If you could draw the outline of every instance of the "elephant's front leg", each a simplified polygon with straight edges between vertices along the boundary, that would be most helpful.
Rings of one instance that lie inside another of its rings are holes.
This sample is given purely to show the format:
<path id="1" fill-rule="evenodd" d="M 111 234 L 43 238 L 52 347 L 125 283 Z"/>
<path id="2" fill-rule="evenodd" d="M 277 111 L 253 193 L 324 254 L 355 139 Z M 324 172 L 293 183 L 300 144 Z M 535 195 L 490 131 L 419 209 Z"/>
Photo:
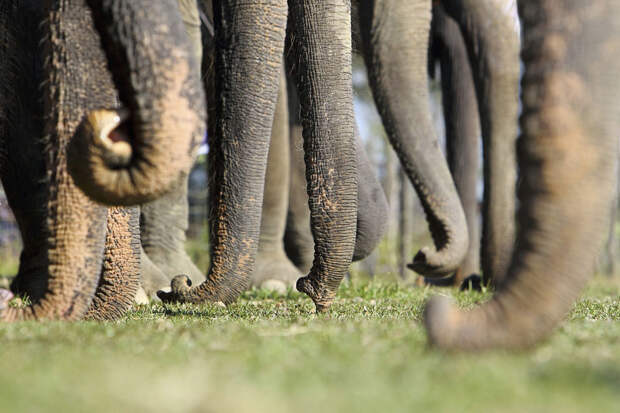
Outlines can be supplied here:
<path id="1" fill-rule="evenodd" d="M 293 54 L 296 58 L 295 70 L 301 105 L 308 195 L 311 212 L 311 222 L 315 245 L 315 258 L 310 274 L 298 281 L 297 288 L 311 297 L 318 311 L 326 310 L 333 301 L 340 283 L 347 271 L 352 259 L 355 241 L 357 200 L 357 178 L 352 97 L 351 64 L 351 39 L 350 2 L 343 0 L 328 0 L 320 2 L 303 0 L 290 3 L 292 20 Z"/>
<path id="2" fill-rule="evenodd" d="M 186 277 L 174 278 L 171 293 L 157 293 L 165 301 L 183 301 L 198 302 L 206 300 L 232 302 L 247 287 L 257 251 L 262 200 L 269 139 L 274 114 L 284 43 L 287 9 L 285 0 L 270 0 L 259 3 L 236 0 L 214 1 L 216 48 L 215 81 L 217 101 L 215 131 L 210 140 L 209 166 L 210 185 L 211 265 L 207 280 L 198 287 L 189 288 Z"/>

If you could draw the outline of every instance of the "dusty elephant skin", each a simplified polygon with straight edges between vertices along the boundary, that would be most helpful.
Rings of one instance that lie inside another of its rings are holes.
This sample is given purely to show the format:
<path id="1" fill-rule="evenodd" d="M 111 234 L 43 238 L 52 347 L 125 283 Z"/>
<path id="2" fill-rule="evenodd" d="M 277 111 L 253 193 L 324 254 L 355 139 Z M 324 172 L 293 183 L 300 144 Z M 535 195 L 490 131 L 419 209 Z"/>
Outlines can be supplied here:
<path id="1" fill-rule="evenodd" d="M 217 108 L 215 133 L 210 143 L 212 210 L 212 266 L 206 282 L 191 290 L 184 277 L 173 280 L 172 294 L 160 293 L 163 300 L 200 301 L 205 299 L 231 302 L 247 284 L 247 278 L 253 267 L 257 246 L 268 134 L 276 101 L 277 79 L 283 50 L 287 8 L 285 3 L 273 1 L 261 6 L 222 2 L 214 4 L 216 45 L 221 48 L 216 53 L 216 84 Z M 309 276 L 298 281 L 297 288 L 309 294 L 319 310 L 327 308 L 333 299 L 335 292 L 350 263 L 353 250 L 356 202 L 350 61 L 350 6 L 343 1 L 330 1 L 319 5 L 306 2 L 291 4 L 291 14 L 298 41 L 292 52 L 299 61 L 297 74 L 304 111 L 304 136 L 314 234 L 317 241 L 315 265 Z M 260 23 L 251 36 L 239 28 L 251 21 Z M 243 56 L 262 56 L 262 59 L 248 59 Z M 243 59 L 243 64 L 233 65 L 239 59 Z M 245 89 L 243 97 L 237 89 Z M 222 109 L 221 101 L 229 103 Z M 332 62 L 323 66 L 317 62 Z M 253 117 L 247 111 L 258 113 Z"/>
<path id="2" fill-rule="evenodd" d="M 521 202 L 517 248 L 504 282 L 491 301 L 470 312 L 457 311 L 443 299 L 433 299 L 426 308 L 425 320 L 430 342 L 442 349 L 477 350 L 497 347 L 520 348 L 532 345 L 550 333 L 570 309 L 591 274 L 609 222 L 609 206 L 614 193 L 618 126 L 620 87 L 616 78 L 620 68 L 620 24 L 617 19 L 620 4 L 613 0 L 595 2 L 539 0 L 524 0 L 519 4 L 524 36 L 522 57 L 526 68 L 522 83 L 523 114 L 521 118 L 522 135 L 519 142 L 518 155 L 522 181 L 518 192 Z"/>
<path id="3" fill-rule="evenodd" d="M 215 71 L 215 94 L 217 98 L 214 132 L 210 137 L 209 165 L 210 193 L 211 267 L 206 281 L 199 286 L 190 289 L 186 277 L 175 278 L 172 283 L 172 293 L 157 293 L 165 301 L 186 301 L 197 302 L 205 300 L 231 302 L 247 287 L 249 274 L 252 270 L 257 249 L 268 142 L 275 106 L 284 40 L 287 8 L 284 0 L 272 0 L 260 5 L 233 1 L 214 1 L 215 42 L 216 46 Z"/>
<path id="4" fill-rule="evenodd" d="M 111 205 L 133 205 L 149 201 L 164 194 L 191 167 L 195 153 L 204 135 L 204 94 L 201 88 L 195 60 L 182 24 L 176 0 L 152 1 L 104 0 L 87 0 L 94 16 L 119 95 L 120 100 L 127 110 L 110 112 L 111 107 L 103 108 L 108 117 L 89 115 L 80 126 L 69 148 L 69 169 L 77 185 L 88 195 L 99 202 Z M 136 44 L 143 44 L 149 47 L 132 47 Z"/>
<path id="5" fill-rule="evenodd" d="M 0 7 L 0 85 L 0 137 L 2 141 L 2 179 L 25 241 L 20 268 L 20 275 L 13 286 L 35 297 L 33 306 L 22 308 L 3 307 L 0 318 L 5 321 L 28 319 L 80 319 L 88 312 L 89 317 L 99 319 L 115 318 L 123 314 L 129 306 L 138 286 L 138 211 L 119 208 L 109 209 L 90 200 L 76 187 L 67 167 L 67 145 L 87 113 L 103 107 L 114 108 L 118 101 L 113 75 L 107 69 L 107 59 L 89 9 L 84 0 L 72 0 L 61 2 L 47 2 L 44 8 L 36 1 L 4 1 Z M 126 94 L 143 93 L 141 98 L 133 97 L 147 105 L 153 94 L 147 89 L 125 89 Z M 16 92 L 14 86 L 42 84 L 43 99 L 37 87 L 26 87 Z M 37 194 L 32 201 L 24 194 L 30 190 Z M 141 37 L 132 47 L 144 49 Z M 201 127 L 200 119 L 191 126 Z M 20 155 L 20 147 L 28 156 Z M 19 176 L 27 182 L 19 184 Z M 27 257 L 35 257 L 31 265 Z M 2 293 L 4 302 L 9 295 Z"/>

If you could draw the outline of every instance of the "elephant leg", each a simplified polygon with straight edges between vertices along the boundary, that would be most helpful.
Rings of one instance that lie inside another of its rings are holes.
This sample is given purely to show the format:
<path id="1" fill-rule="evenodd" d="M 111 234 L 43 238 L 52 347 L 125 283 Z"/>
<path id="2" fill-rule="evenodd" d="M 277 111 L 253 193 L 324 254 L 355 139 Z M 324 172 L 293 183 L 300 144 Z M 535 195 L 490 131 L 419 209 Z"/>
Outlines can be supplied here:
<path id="1" fill-rule="evenodd" d="M 509 266 L 515 238 L 515 190 L 516 180 L 515 141 L 517 134 L 519 71 L 519 36 L 515 28 L 513 17 L 506 12 L 504 4 L 495 0 L 442 0 L 441 2 L 448 14 L 458 21 L 468 50 L 479 106 L 484 158 L 484 184 L 482 249 L 481 254 L 483 278 L 497 285 L 501 284 Z"/>
<path id="2" fill-rule="evenodd" d="M 467 252 L 468 242 L 467 226 L 463 210 L 445 159 L 440 149 L 432 123 L 429 102 L 427 64 L 431 13 L 430 2 L 426 0 L 399 1 L 393 0 L 364 0 L 359 10 L 366 62 L 371 88 L 389 138 L 423 205 L 435 247 L 423 247 L 415 256 L 410 268 L 427 277 L 444 277 L 457 269 Z"/>
<path id="3" fill-rule="evenodd" d="M 122 317 L 131 307 L 140 285 L 140 250 L 139 213 L 137 208 L 128 208 L 115 207 L 109 208 L 108 213 L 104 259 L 98 286 L 90 308 L 84 318 L 98 320 L 113 320 Z"/>
<path id="4" fill-rule="evenodd" d="M 286 223 L 289 194 L 290 161 L 289 140 L 289 129 L 286 79 L 283 73 L 280 80 L 278 100 L 276 107 L 267 164 L 259 241 L 255 269 L 252 275 L 251 286 L 263 287 L 280 291 L 285 291 L 287 287 L 294 287 L 297 279 L 301 277 L 301 273 L 286 256 L 283 240 Z"/>
<path id="5" fill-rule="evenodd" d="M 99 41 L 93 30 L 93 23 L 83 4 L 75 2 L 51 3 L 42 16 L 43 8 L 23 2 L 8 2 L 8 9 L 0 10 L 0 30 L 9 42 L 0 44 L 0 57 L 8 57 L 5 47 L 9 45 L 9 58 L 0 58 L 0 78 L 9 81 L 0 87 L 13 87 L 27 82 L 43 85 L 44 99 L 40 99 L 37 88 L 13 90 L 11 94 L 0 93 L 2 97 L 19 96 L 22 100 L 15 105 L 9 115 L 9 124 L 14 125 L 4 137 L 10 153 L 22 142 L 41 139 L 43 129 L 33 132 L 22 126 L 34 121 L 39 123 L 45 113 L 47 123 L 46 140 L 40 142 L 41 153 L 34 157 L 35 168 L 39 167 L 37 159 L 44 159 L 45 169 L 50 172 L 44 183 L 47 226 L 38 236 L 44 239 L 43 247 L 46 257 L 44 271 L 46 282 L 45 292 L 31 305 L 24 308 L 5 308 L 0 313 L 0 320 L 11 321 L 30 319 L 80 319 L 90 306 L 96 288 L 103 255 L 107 209 L 90 201 L 73 183 L 67 171 L 66 146 L 81 120 L 82 112 L 74 108 L 92 109 L 96 105 L 113 104 L 115 96 L 102 93 L 83 93 L 85 82 L 83 74 L 87 72 L 82 52 L 88 50 L 89 57 L 102 64 L 88 65 L 89 80 L 100 79 L 111 81 L 105 74 L 105 61 L 99 47 Z M 28 160 L 24 163 L 17 157 L 2 159 L 3 182 L 7 185 L 19 185 L 19 175 L 16 171 L 33 167 Z M 40 72 L 43 61 L 57 63 L 47 65 L 45 73 Z M 79 43 L 85 47 L 77 49 L 71 46 Z M 41 226 L 41 221 L 34 220 L 33 225 Z M 40 46 L 40 38 L 46 39 L 45 44 Z M 19 197 L 16 204 L 16 210 L 20 210 Z M 25 183 L 27 189 L 35 189 Z M 46 81 L 34 82 L 38 78 Z"/>
<path id="6" fill-rule="evenodd" d="M 216 111 L 214 133 L 209 136 L 209 153 L 211 252 L 211 265 L 205 282 L 191 289 L 186 276 L 173 279 L 171 293 L 158 292 L 158 296 L 165 301 L 201 302 L 206 300 L 232 302 L 247 288 L 257 252 L 269 140 L 276 105 L 286 26 L 287 8 L 285 0 L 270 0 L 259 3 L 236 0 L 213 1 L 216 51 L 215 65 Z"/>
<path id="7" fill-rule="evenodd" d="M 389 207 L 385 193 L 375 173 L 376 169 L 369 160 L 356 126 L 355 135 L 356 156 L 358 175 L 358 203 L 356 233 L 353 261 L 359 261 L 365 259 L 374 251 L 387 229 Z"/>
<path id="8" fill-rule="evenodd" d="M 458 311 L 444 300 L 433 299 L 426 308 L 425 321 L 430 342 L 442 348 L 464 350 L 477 350 L 500 347 L 519 348 L 530 346 L 547 336 L 568 312 L 593 273 L 596 259 L 604 240 L 616 181 L 614 162 L 618 148 L 617 132 L 620 125 L 620 84 L 616 81 L 620 68 L 620 3 L 614 0 L 604 0 L 595 2 L 542 0 L 524 0 L 518 3 L 523 26 L 523 60 L 525 71 L 522 81 L 523 114 L 520 120 L 522 133 L 517 151 L 521 176 L 519 191 L 520 202 L 518 243 L 505 282 L 501 284 L 492 300 L 469 312 Z"/>
<path id="9" fill-rule="evenodd" d="M 154 298 L 159 290 L 168 288 L 170 284 L 170 276 L 168 276 L 155 264 L 154 264 L 141 246 L 140 251 L 140 262 L 141 282 L 141 286 L 148 297 Z"/>
<path id="10" fill-rule="evenodd" d="M 310 212 L 306 187 L 306 180 L 303 147 L 302 127 L 300 123 L 292 122 L 290 128 L 290 176 L 289 199 L 286 226 L 284 237 L 285 253 L 302 273 L 308 273 L 311 269 L 314 257 L 314 242 L 310 225 Z M 299 117 L 299 104 L 289 111 L 289 116 Z"/>
<path id="11" fill-rule="evenodd" d="M 459 26 L 445 11 L 441 5 L 433 6 L 432 37 L 433 54 L 439 59 L 441 67 L 442 101 L 446 130 L 447 158 L 451 173 L 465 213 L 469 236 L 469 247 L 465 258 L 456 271 L 453 281 L 455 285 L 460 285 L 465 278 L 480 272 L 480 245 L 477 192 L 478 164 L 478 139 L 480 135 L 478 108 L 471 69 L 466 47 Z"/>
<path id="12" fill-rule="evenodd" d="M 164 288 L 175 275 L 182 274 L 189 276 L 193 283 L 200 284 L 206 277 L 195 265 L 185 251 L 186 232 L 188 227 L 188 200 L 187 196 L 188 184 L 188 175 L 182 174 L 178 182 L 174 184 L 172 190 L 157 200 L 141 206 L 140 211 L 140 229 L 142 246 L 144 251 L 152 263 L 161 270 L 168 280 L 167 284 L 154 286 L 157 288 Z M 159 271 L 149 270 L 148 264 L 143 266 L 143 277 L 145 285 L 154 284 L 160 276 Z"/>
<path id="13" fill-rule="evenodd" d="M 302 0 L 289 2 L 291 15 L 292 51 L 291 56 L 296 60 L 293 66 L 301 105 L 307 185 L 311 215 L 311 225 L 315 246 L 315 258 L 309 275 L 297 281 L 297 289 L 309 295 L 315 304 L 317 311 L 326 310 L 332 303 L 342 279 L 347 272 L 354 252 L 357 208 L 357 173 L 355 161 L 353 101 L 351 71 L 351 15 L 350 2 L 346 0 L 327 0 L 320 2 Z"/>

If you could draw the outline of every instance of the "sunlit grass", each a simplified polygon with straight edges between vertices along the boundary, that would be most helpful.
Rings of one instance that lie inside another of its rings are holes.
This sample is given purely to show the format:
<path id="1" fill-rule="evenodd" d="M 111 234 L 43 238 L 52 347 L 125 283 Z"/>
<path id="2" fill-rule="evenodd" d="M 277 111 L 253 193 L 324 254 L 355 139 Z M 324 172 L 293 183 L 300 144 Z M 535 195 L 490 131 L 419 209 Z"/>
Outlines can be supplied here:
<path id="1" fill-rule="evenodd" d="M 488 293 L 456 293 L 451 290 L 406 287 L 380 282 L 355 282 L 344 285 L 332 310 L 325 315 L 315 315 L 310 300 L 291 290 L 283 297 L 259 290 L 247 291 L 238 302 L 224 309 L 215 305 L 153 305 L 137 308 L 119 322 L 25 323 L 0 326 L 0 411 L 183 411 L 320 412 L 471 411 L 616 411 L 620 401 L 620 289 L 615 282 L 599 279 L 591 284 L 566 321 L 550 339 L 531 351 L 515 354 L 496 352 L 484 355 L 449 355 L 428 348 L 421 322 L 423 303 L 433 294 L 455 294 L 458 304 L 468 308 L 490 297 Z"/>

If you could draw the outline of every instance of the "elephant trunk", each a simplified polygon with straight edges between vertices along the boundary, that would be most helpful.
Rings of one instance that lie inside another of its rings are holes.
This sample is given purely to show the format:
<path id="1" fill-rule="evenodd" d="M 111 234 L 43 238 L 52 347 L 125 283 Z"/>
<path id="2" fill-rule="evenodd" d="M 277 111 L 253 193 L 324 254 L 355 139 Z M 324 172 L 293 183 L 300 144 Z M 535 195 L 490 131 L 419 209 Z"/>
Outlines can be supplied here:
<path id="1" fill-rule="evenodd" d="M 479 272 L 480 254 L 477 184 L 478 178 L 479 150 L 478 141 L 480 134 L 478 107 L 467 50 L 459 26 L 445 11 L 441 5 L 434 5 L 432 23 L 432 65 L 438 58 L 441 67 L 442 104 L 445 122 L 447 158 L 450 170 L 466 216 L 469 238 L 469 248 L 466 256 L 455 274 L 454 283 L 458 286 L 468 276 Z"/>
<path id="2" fill-rule="evenodd" d="M 301 107 L 307 184 L 312 232 L 315 242 L 315 258 L 309 275 L 298 280 L 297 289 L 308 294 L 315 304 L 317 311 L 324 311 L 331 305 L 341 281 L 347 272 L 353 256 L 356 230 L 357 186 L 356 151 L 355 147 L 351 63 L 351 34 L 350 3 L 346 0 L 327 0 L 320 2 L 310 0 L 290 1 L 292 21 L 293 53 L 296 59 L 294 67 Z"/>
<path id="3" fill-rule="evenodd" d="M 441 0 L 441 4 L 449 15 L 458 22 L 468 49 L 479 106 L 484 156 L 483 160 L 484 178 L 483 221 L 481 255 L 483 276 L 486 281 L 491 281 L 498 286 L 507 272 L 513 250 L 515 237 L 515 201 L 516 169 L 515 142 L 517 135 L 519 68 L 519 34 L 515 27 L 514 20 L 499 0 Z"/>
<path id="4" fill-rule="evenodd" d="M 547 335 L 566 314 L 593 272 L 596 258 L 609 222 L 609 205 L 613 196 L 614 174 L 614 159 L 616 155 L 620 88 L 616 80 L 620 65 L 620 24 L 615 17 L 620 11 L 620 4 L 613 0 L 599 2 L 532 0 L 519 4 L 524 31 L 524 53 L 525 74 L 522 81 L 523 113 L 521 118 L 522 136 L 519 143 L 518 154 L 522 180 L 519 192 L 521 203 L 517 248 L 505 281 L 491 301 L 472 311 L 461 313 L 443 300 L 432 300 L 426 308 L 425 319 L 430 341 L 440 348 L 467 350 L 477 350 L 496 347 L 519 348 L 531 345 Z"/>
<path id="5" fill-rule="evenodd" d="M 193 55 L 179 13 L 177 2 L 173 0 L 152 1 L 146 0 L 86 0 L 92 10 L 96 27 L 100 35 L 123 109 L 108 107 L 102 105 L 85 116 L 68 149 L 68 168 L 77 185 L 91 198 L 102 203 L 114 205 L 133 205 L 149 201 L 165 193 L 181 174 L 189 171 L 196 151 L 204 135 L 205 125 L 204 95 Z"/>
<path id="6" fill-rule="evenodd" d="M 464 213 L 444 157 L 440 149 L 432 123 L 429 104 L 427 65 L 431 10 L 429 1 L 410 1 L 405 4 L 380 0 L 372 0 L 370 4 L 360 8 L 360 14 L 365 57 L 374 98 L 390 140 L 423 205 L 435 247 L 423 247 L 417 254 L 409 267 L 422 275 L 430 277 L 443 277 L 455 271 L 465 256 L 468 246 L 468 234 Z"/>
<path id="7" fill-rule="evenodd" d="M 209 156 L 211 248 L 211 267 L 206 281 L 192 289 L 186 276 L 173 278 L 171 293 L 157 292 L 162 300 L 198 302 L 207 300 L 231 303 L 248 286 L 258 246 L 262 201 L 270 134 L 277 98 L 286 27 L 287 9 L 286 0 L 269 0 L 258 3 L 238 0 L 214 0 L 216 58 L 215 65 L 216 108 L 215 133 L 209 140 Z"/>

